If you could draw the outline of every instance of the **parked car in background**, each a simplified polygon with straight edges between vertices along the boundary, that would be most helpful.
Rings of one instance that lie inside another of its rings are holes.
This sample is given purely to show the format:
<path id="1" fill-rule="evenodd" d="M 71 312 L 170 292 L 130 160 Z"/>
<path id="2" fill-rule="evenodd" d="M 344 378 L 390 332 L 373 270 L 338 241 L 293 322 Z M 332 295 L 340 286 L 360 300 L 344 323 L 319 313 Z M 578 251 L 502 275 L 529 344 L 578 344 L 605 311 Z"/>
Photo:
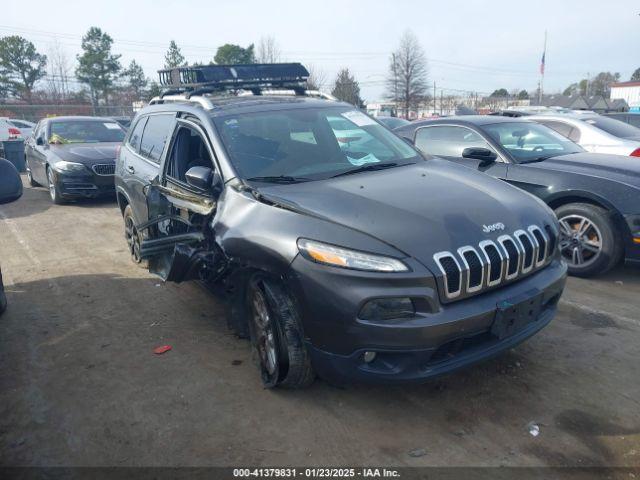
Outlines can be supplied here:
<path id="1" fill-rule="evenodd" d="M 465 116 L 418 122 L 397 130 L 398 134 L 412 141 L 425 154 L 445 158 L 511 183 L 540 198 L 555 211 L 561 226 L 560 250 L 563 257 L 568 263 L 570 274 L 586 277 L 606 272 L 624 258 L 635 263 L 640 259 L 640 161 L 630 161 L 622 156 L 589 153 L 552 129 L 524 118 L 514 118 L 487 116 Z"/>
<path id="2" fill-rule="evenodd" d="M 17 127 L 14 122 L 5 117 L 0 117 L 0 141 L 15 140 L 20 139 L 24 139 L 25 137 L 21 128 Z"/>
<path id="3" fill-rule="evenodd" d="M 572 141 L 582 146 L 585 150 L 595 153 L 602 153 L 640 157 L 640 129 L 615 119 L 592 113 L 566 113 L 568 114 L 534 115 L 527 118 L 551 128 Z"/>
<path id="4" fill-rule="evenodd" d="M 110 117 L 114 120 L 126 131 L 129 129 L 132 119 L 132 117 L 126 116 L 118 116 L 114 117 Z"/>
<path id="5" fill-rule="evenodd" d="M 604 116 L 620 121 L 627 123 L 637 128 L 640 128 L 640 112 L 628 112 L 624 113 L 617 112 L 613 113 L 605 113 Z"/>
<path id="6" fill-rule="evenodd" d="M 45 186 L 49 188 L 51 198 L 54 203 L 60 204 L 69 199 L 80 198 L 91 198 L 115 193 L 114 182 L 115 159 L 119 147 L 126 133 L 119 124 L 110 118 L 71 116 L 69 117 L 57 117 L 41 120 L 37 125 L 32 136 L 26 140 L 25 150 L 27 177 L 31 186 Z"/>
<path id="7" fill-rule="evenodd" d="M 412 123 L 405 119 L 397 117 L 379 116 L 375 118 L 388 128 L 393 130 L 393 129 L 401 127 Z"/>
<path id="8" fill-rule="evenodd" d="M 15 201 L 21 197 L 23 190 L 21 179 L 19 174 L 14 165 L 5 159 L 0 158 L 0 205 Z M 4 287 L 2 279 L 2 273 L 0 268 L 0 315 L 6 310 L 7 302 L 4 291 Z"/>
<path id="9" fill-rule="evenodd" d="M 542 203 L 505 183 L 441 159 L 426 163 L 419 152 L 370 117 L 346 103 L 293 94 L 290 85 L 296 80 L 302 93 L 308 72 L 299 64 L 269 64 L 254 72 L 252 65 L 189 67 L 203 78 L 235 78 L 230 87 L 236 89 L 245 81 L 255 93 L 262 81 L 271 92 L 282 81 L 282 93 L 251 96 L 171 94 L 154 100 L 138 114 L 121 150 L 116 167 L 117 196 L 133 261 L 147 260 L 150 270 L 168 281 L 204 280 L 231 295 L 231 324 L 238 334 L 251 336 L 265 386 L 297 387 L 308 386 L 317 374 L 335 381 L 415 382 L 458 369 L 497 354 L 532 336 L 552 320 L 565 283 L 566 268 L 557 251 L 558 225 L 553 213 Z M 226 85 L 212 81 L 208 88 L 217 92 Z M 171 80 L 185 78 L 174 69 Z"/>

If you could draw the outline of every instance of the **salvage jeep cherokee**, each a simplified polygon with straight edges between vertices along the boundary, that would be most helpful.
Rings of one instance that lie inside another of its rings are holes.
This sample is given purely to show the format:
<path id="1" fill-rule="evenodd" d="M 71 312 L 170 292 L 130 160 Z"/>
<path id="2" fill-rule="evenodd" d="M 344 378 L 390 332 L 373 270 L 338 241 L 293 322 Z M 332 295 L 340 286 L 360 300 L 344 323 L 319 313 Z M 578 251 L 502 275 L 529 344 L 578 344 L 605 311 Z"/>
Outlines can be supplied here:
<path id="1" fill-rule="evenodd" d="M 116 164 L 116 188 L 132 258 L 166 280 L 176 282 L 198 279 L 219 287 L 230 297 L 230 325 L 239 335 L 251 337 L 266 386 L 304 387 L 317 375 L 333 381 L 416 382 L 463 367 L 511 348 L 542 329 L 553 317 L 566 280 L 566 268 L 557 250 L 558 226 L 554 215 L 541 201 L 491 177 L 441 159 L 425 160 L 413 147 L 352 106 L 305 89 L 308 72 L 299 64 L 187 67 L 159 72 L 163 85 L 173 87 L 136 116 Z"/>

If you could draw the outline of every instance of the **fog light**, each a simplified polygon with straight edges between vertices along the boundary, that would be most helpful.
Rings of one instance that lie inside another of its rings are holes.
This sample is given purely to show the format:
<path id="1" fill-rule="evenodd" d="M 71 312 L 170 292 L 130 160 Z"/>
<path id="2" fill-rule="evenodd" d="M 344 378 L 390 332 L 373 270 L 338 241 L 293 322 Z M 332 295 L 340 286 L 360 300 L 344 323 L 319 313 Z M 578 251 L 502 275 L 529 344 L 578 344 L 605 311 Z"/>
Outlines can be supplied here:
<path id="1" fill-rule="evenodd" d="M 363 357 L 365 363 L 371 363 L 376 357 L 376 352 L 369 351 L 365 351 Z"/>
<path id="2" fill-rule="evenodd" d="M 411 299 L 407 297 L 398 297 L 394 298 L 384 298 L 371 300 L 364 305 L 359 314 L 359 318 L 366 320 L 386 320 L 390 319 L 411 317 L 415 315 L 415 308 Z"/>

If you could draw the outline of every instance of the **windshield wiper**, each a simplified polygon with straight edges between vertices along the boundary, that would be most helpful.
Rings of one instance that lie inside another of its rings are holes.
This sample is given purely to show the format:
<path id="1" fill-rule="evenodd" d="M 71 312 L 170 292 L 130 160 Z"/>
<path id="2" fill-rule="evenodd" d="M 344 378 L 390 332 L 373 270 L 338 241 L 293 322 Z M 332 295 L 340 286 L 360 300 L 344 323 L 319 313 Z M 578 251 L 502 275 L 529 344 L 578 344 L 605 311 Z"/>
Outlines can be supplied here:
<path id="1" fill-rule="evenodd" d="M 526 160 L 520 163 L 524 164 L 531 163 L 539 162 L 544 161 L 557 155 L 547 155 L 545 156 L 541 156 L 531 159 Z"/>
<path id="2" fill-rule="evenodd" d="M 285 184 L 310 181 L 313 179 L 302 177 L 296 177 L 284 175 L 279 175 L 277 176 L 260 176 L 252 177 L 245 180 L 250 181 L 254 181 L 272 183 L 278 183 Z"/>
<path id="3" fill-rule="evenodd" d="M 392 162 L 387 162 L 383 163 L 374 163 L 365 165 L 336 174 L 331 177 L 332 178 L 364 172 L 380 170 L 393 167 L 398 166 L 398 163 Z M 413 163 L 407 163 L 402 165 L 409 165 Z"/>

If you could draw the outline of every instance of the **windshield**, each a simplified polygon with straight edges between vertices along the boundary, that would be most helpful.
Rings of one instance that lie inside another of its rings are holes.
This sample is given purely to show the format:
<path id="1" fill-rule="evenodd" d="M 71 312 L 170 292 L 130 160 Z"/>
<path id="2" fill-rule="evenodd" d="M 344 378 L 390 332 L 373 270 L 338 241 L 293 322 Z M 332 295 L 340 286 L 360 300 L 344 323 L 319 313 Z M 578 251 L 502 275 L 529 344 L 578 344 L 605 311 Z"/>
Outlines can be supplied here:
<path id="1" fill-rule="evenodd" d="M 124 130 L 114 121 L 72 120 L 74 121 L 59 121 L 51 123 L 49 143 L 54 144 L 85 143 L 114 142 L 122 142 L 124 138 L 125 134 Z"/>
<path id="2" fill-rule="evenodd" d="M 331 108 L 294 109 L 214 117 L 214 121 L 230 158 L 240 177 L 260 181 L 301 181 L 325 179 L 350 171 L 365 171 L 380 167 L 396 167 L 418 161 L 419 154 L 410 146 L 366 115 L 359 111 L 343 107 Z"/>
<path id="3" fill-rule="evenodd" d="M 640 129 L 616 119 L 601 116 L 584 119 L 584 122 L 594 126 L 614 136 L 622 138 L 640 138 Z"/>
<path id="4" fill-rule="evenodd" d="M 581 147 L 548 127 L 531 122 L 508 122 L 485 125 L 483 129 L 509 153 L 519 163 L 525 163 L 529 161 L 537 161 L 556 156 L 580 152 L 584 151 Z"/>

